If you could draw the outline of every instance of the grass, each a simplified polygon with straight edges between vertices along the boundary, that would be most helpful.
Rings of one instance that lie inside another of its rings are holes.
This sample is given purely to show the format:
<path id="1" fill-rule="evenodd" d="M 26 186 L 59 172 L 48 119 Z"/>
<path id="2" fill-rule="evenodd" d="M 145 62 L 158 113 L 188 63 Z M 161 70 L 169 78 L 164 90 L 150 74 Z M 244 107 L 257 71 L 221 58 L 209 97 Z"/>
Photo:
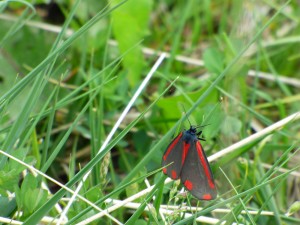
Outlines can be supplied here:
<path id="1" fill-rule="evenodd" d="M 299 168 L 298 157 L 299 117 L 299 68 L 298 58 L 299 32 L 298 5 L 292 1 L 264 2 L 218 1 L 161 2 L 147 1 L 114 1 L 110 3 L 78 0 L 73 3 L 65 2 L 58 6 L 66 18 L 54 26 L 50 16 L 41 16 L 42 7 L 25 2 L 0 2 L 0 29 L 1 34 L 0 79 L 0 223 L 35 224 L 41 223 L 58 224 L 229 224 L 235 223 L 252 224 L 299 224 Z M 178 181 L 173 181 L 162 174 L 161 162 L 162 154 L 172 138 L 188 125 L 182 106 L 187 109 L 187 115 L 193 124 L 210 124 L 203 129 L 206 141 L 201 143 L 208 156 L 218 189 L 218 198 L 212 201 L 198 201 L 187 192 Z"/>

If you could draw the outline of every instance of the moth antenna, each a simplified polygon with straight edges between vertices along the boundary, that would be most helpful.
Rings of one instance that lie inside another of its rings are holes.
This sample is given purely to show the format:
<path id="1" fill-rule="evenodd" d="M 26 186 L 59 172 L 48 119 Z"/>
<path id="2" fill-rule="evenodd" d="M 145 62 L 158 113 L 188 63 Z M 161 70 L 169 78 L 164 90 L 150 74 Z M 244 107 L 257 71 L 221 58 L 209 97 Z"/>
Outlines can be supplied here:
<path id="1" fill-rule="evenodd" d="M 187 119 L 190 125 L 191 126 L 192 126 L 190 121 L 187 115 L 185 108 L 183 104 L 181 104 L 182 107 L 185 113 Z"/>
<path id="2" fill-rule="evenodd" d="M 204 125 L 198 125 L 194 128 L 199 128 L 204 127 L 212 124 L 206 124 Z"/>

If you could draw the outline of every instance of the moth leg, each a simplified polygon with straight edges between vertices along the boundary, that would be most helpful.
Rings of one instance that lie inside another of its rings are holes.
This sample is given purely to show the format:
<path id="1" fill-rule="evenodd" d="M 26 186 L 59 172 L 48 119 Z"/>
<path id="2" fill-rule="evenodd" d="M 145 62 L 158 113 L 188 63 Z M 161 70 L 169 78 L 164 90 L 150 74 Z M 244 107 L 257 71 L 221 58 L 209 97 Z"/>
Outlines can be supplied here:
<path id="1" fill-rule="evenodd" d="M 202 134 L 202 133 L 202 131 L 198 131 L 200 132 L 196 133 L 198 140 L 206 141 L 205 138 Z M 202 135 L 202 136 L 203 137 L 199 137 L 201 136 Z"/>

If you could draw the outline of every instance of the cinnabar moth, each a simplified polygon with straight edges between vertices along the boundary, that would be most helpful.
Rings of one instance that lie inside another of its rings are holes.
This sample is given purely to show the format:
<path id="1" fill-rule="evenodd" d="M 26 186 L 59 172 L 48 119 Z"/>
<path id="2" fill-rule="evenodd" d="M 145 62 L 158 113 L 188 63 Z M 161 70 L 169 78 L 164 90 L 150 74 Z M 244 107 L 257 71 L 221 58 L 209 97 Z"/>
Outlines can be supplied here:
<path id="1" fill-rule="evenodd" d="M 216 187 L 212 173 L 207 159 L 204 151 L 200 143 L 200 139 L 204 141 L 206 140 L 200 137 L 202 131 L 197 131 L 198 127 L 190 125 L 190 129 L 182 132 L 174 138 L 167 148 L 163 156 L 162 163 L 163 169 L 163 173 L 165 174 L 173 180 L 180 179 L 182 183 L 189 192 L 195 197 L 200 200 L 211 200 L 216 198 L 217 192 Z"/>

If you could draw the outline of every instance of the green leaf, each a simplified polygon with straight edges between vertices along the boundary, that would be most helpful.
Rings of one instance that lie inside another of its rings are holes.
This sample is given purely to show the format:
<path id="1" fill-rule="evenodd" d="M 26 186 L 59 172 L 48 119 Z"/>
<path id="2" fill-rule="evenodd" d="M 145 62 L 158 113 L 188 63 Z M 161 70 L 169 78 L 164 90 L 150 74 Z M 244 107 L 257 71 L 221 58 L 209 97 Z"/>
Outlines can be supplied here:
<path id="1" fill-rule="evenodd" d="M 150 18 L 150 14 L 152 6 L 152 1 L 146 0 L 133 0 L 126 2 L 123 6 L 112 12 L 112 16 L 113 32 L 115 37 L 118 42 L 119 48 L 121 53 L 124 53 L 144 39 L 145 35 L 149 32 L 148 29 L 148 23 Z M 144 65 L 144 61 L 141 46 L 137 46 L 132 49 L 124 56 L 123 65 L 128 72 L 128 80 L 131 86 L 135 86 L 140 79 L 141 73 Z M 111 7 L 113 7 L 117 4 L 122 0 L 112 1 Z"/>
<path id="2" fill-rule="evenodd" d="M 165 121 L 172 121 L 173 123 L 171 125 L 176 122 L 177 122 L 178 118 L 180 118 L 183 112 L 183 109 L 181 104 L 183 104 L 187 111 L 189 109 L 190 105 L 189 103 L 193 104 L 206 90 L 204 88 L 200 90 L 195 92 L 187 93 L 180 95 L 169 97 L 162 99 L 161 98 L 157 104 L 162 110 L 162 114 L 164 115 Z M 198 110 L 204 109 L 207 105 L 218 102 L 218 94 L 216 90 L 213 90 L 209 95 L 203 102 L 199 105 Z M 196 123 L 201 123 L 204 115 L 205 116 L 209 116 L 204 114 L 208 113 L 208 111 L 206 110 L 201 113 L 193 114 L 189 117 L 189 119 L 193 124 Z M 194 115 L 195 116 L 196 122 L 192 120 Z"/>
<path id="3" fill-rule="evenodd" d="M 290 207 L 287 213 L 288 217 L 289 216 L 299 211 L 300 211 L 300 201 L 297 201 L 293 203 Z"/>
<path id="4" fill-rule="evenodd" d="M 227 137 L 230 137 L 240 133 L 242 126 L 242 124 L 240 120 L 234 117 L 230 116 L 226 116 L 221 126 L 221 132 L 225 134 L 226 134 Z"/>
<path id="5" fill-rule="evenodd" d="M 32 213 L 46 202 L 47 198 L 47 191 L 42 189 L 37 188 L 35 189 L 28 189 L 26 192 L 26 194 L 23 199 L 24 201 L 24 215 L 31 215 Z M 26 214 L 25 213 L 26 211 Z"/>
<path id="6" fill-rule="evenodd" d="M 207 49 L 206 49 L 203 55 L 204 64 L 208 71 L 214 74 L 220 74 L 224 69 L 225 64 L 224 63 L 224 56 L 222 52 L 215 48 L 209 48 Z"/>
<path id="7" fill-rule="evenodd" d="M 28 174 L 24 179 L 20 189 L 16 186 L 15 189 L 16 199 L 19 210 L 23 210 L 23 217 L 26 218 L 29 216 L 46 202 L 48 193 L 47 192 L 47 191 L 38 187 L 38 183 L 37 178 L 32 175 L 33 174 Z"/>
<path id="8" fill-rule="evenodd" d="M 23 192 L 25 192 L 30 189 L 35 189 L 37 186 L 37 181 L 35 177 L 31 174 L 28 174 L 24 179 L 24 180 L 21 186 L 22 194 L 26 194 Z"/>
<path id="9" fill-rule="evenodd" d="M 15 170 L 7 171 L 3 170 L 1 171 L 0 172 L 0 192 L 1 194 L 5 194 L 6 191 L 13 191 L 14 185 L 18 183 L 19 177 L 19 173 Z"/>
<path id="10" fill-rule="evenodd" d="M 6 197 L 0 196 L 0 216 L 3 217 L 9 217 L 13 211 L 14 211 L 16 206 L 16 202 L 14 198 L 12 200 L 10 197 Z"/>
<path id="11" fill-rule="evenodd" d="M 10 160 L 5 164 L 4 169 L 0 170 L 0 193 L 4 195 L 6 195 L 5 193 L 7 190 L 12 192 L 15 189 L 15 185 L 17 185 L 19 181 L 20 177 L 20 173 L 26 168 L 22 165 L 14 160 Z M 12 156 L 19 159 L 19 160 L 24 161 L 29 164 L 33 164 L 33 158 L 31 157 L 26 157 L 27 151 L 26 149 L 22 148 L 19 149 L 12 152 Z"/>

